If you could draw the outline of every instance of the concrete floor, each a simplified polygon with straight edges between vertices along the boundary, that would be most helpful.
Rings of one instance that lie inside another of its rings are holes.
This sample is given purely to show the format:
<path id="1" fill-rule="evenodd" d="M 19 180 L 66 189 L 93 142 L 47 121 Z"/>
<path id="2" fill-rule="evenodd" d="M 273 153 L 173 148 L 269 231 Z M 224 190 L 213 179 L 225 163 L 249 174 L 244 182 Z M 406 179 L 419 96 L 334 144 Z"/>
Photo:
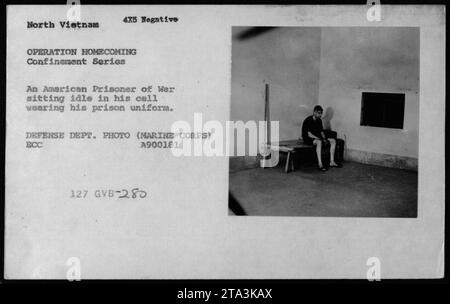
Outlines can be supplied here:
<path id="1" fill-rule="evenodd" d="M 350 162 L 345 162 L 343 168 L 334 168 L 324 172 L 317 170 L 315 166 L 306 164 L 292 172 L 286 174 L 282 166 L 264 169 L 260 168 L 250 169 L 230 173 L 229 186 L 230 192 L 236 199 L 248 215 L 265 216 L 319 216 L 342 217 L 417 217 L 417 199 L 418 177 L 417 172 L 368 165 Z"/>

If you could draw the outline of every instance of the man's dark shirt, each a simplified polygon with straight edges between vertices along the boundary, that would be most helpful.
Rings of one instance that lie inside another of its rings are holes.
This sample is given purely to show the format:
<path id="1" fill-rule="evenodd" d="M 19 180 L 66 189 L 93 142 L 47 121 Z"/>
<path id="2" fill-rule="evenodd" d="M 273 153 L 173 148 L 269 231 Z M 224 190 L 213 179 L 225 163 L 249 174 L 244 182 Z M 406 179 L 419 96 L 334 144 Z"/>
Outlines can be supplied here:
<path id="1" fill-rule="evenodd" d="M 302 137 L 304 142 L 312 144 L 312 143 L 314 139 L 308 136 L 308 132 L 310 132 L 314 135 L 319 138 L 322 138 L 321 133 L 323 130 L 322 120 L 320 118 L 316 118 L 314 121 L 313 115 L 311 115 L 306 118 L 303 123 L 302 128 Z"/>

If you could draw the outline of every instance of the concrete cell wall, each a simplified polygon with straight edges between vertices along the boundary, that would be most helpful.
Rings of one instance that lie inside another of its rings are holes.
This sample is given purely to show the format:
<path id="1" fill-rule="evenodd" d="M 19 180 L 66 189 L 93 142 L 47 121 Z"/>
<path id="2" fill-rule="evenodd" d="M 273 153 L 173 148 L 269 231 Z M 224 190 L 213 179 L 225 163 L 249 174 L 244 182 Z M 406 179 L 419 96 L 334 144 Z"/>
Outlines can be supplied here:
<path id="1" fill-rule="evenodd" d="M 233 27 L 232 62 L 231 120 L 241 120 L 246 121 L 251 120 L 260 121 L 264 120 L 264 81 L 270 85 L 270 102 L 271 120 L 280 120 L 280 139 L 288 139 L 299 138 L 301 125 L 304 118 L 312 112 L 312 108 L 318 101 L 320 54 L 320 28 L 313 28 L 301 27 L 291 28 L 287 27 L 275 29 L 254 37 L 244 40 L 237 39 L 238 35 L 250 28 Z"/>
<path id="2" fill-rule="evenodd" d="M 280 140 L 300 138 L 300 130 L 303 119 L 312 113 L 313 106 L 320 103 L 325 109 L 323 120 L 325 127 L 337 131 L 340 137 L 345 136 L 350 157 L 355 156 L 354 160 L 369 163 L 383 164 L 383 155 L 390 159 L 388 166 L 396 162 L 398 157 L 404 157 L 409 164 L 403 167 L 414 167 L 417 163 L 418 152 L 419 106 L 419 28 L 349 27 L 291 27 L 277 28 L 244 40 L 238 39 L 239 34 L 250 28 L 234 27 L 232 39 L 231 120 L 259 121 L 264 119 L 264 82 L 269 83 L 270 89 L 271 120 L 280 120 Z M 405 113 L 403 130 L 395 129 L 360 126 L 361 102 L 361 95 L 363 91 L 374 92 L 405 93 Z"/>
<path id="3" fill-rule="evenodd" d="M 346 136 L 348 149 L 375 153 L 418 158 L 419 86 L 419 28 L 348 27 L 336 28 L 322 28 L 319 98 L 318 103 L 331 110 L 332 118 L 329 122 L 325 118 L 325 124 L 330 124 L 333 129 Z M 363 91 L 374 92 L 405 93 L 405 107 L 404 126 L 403 130 L 384 128 L 360 126 L 361 100 L 361 95 Z"/>

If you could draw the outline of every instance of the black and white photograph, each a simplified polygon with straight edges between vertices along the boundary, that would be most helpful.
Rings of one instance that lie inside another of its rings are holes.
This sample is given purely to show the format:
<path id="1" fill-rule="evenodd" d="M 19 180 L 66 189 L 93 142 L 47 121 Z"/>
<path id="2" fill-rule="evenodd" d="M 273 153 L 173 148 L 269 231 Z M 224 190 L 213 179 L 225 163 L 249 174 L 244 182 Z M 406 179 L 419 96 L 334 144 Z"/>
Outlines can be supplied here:
<path id="1" fill-rule="evenodd" d="M 232 35 L 231 107 L 230 116 L 233 121 L 277 121 L 279 125 L 279 141 L 269 143 L 270 150 L 279 153 L 278 166 L 266 168 L 261 155 L 230 157 L 229 192 L 230 215 L 271 216 L 368 217 L 417 218 L 419 123 L 419 55 L 420 32 L 418 27 L 260 27 L 233 27 Z"/>
<path id="2" fill-rule="evenodd" d="M 445 237 L 446 7 L 442 5 L 391 5 L 378 1 L 353 5 L 326 4 L 322 5 L 165 5 L 99 5 L 76 1 L 58 5 L 8 4 L 5 14 L 5 122 L 4 281 L 65 281 L 70 282 L 116 280 L 177 282 L 167 297 L 178 303 L 241 302 L 280 299 L 281 294 L 274 281 L 359 280 L 363 283 L 405 279 L 442 279 L 445 274 Z M 215 282 L 217 288 L 197 288 L 181 280 Z M 273 283 L 258 286 L 262 279 Z M 237 287 L 231 281 L 244 281 Z"/>

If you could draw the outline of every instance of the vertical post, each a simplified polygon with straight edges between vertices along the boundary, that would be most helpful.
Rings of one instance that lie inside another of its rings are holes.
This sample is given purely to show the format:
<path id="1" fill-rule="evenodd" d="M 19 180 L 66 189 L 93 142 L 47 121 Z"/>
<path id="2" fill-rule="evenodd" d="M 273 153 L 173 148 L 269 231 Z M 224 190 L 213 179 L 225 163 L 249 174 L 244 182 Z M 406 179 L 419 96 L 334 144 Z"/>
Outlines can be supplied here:
<path id="1" fill-rule="evenodd" d="M 266 143 L 269 144 L 270 144 L 271 133 L 270 118 L 270 111 L 269 92 L 269 84 L 266 83 L 265 86 L 265 112 L 266 130 Z"/>
<path id="2" fill-rule="evenodd" d="M 265 95 L 264 99 L 265 103 L 265 108 L 264 115 L 265 125 L 264 144 L 266 148 L 270 147 L 271 132 L 270 117 L 270 110 L 269 89 L 269 84 L 265 83 Z M 270 162 L 271 155 L 269 154 L 264 156 L 263 157 L 260 161 L 260 166 L 263 168 L 270 166 L 267 162 Z"/>

